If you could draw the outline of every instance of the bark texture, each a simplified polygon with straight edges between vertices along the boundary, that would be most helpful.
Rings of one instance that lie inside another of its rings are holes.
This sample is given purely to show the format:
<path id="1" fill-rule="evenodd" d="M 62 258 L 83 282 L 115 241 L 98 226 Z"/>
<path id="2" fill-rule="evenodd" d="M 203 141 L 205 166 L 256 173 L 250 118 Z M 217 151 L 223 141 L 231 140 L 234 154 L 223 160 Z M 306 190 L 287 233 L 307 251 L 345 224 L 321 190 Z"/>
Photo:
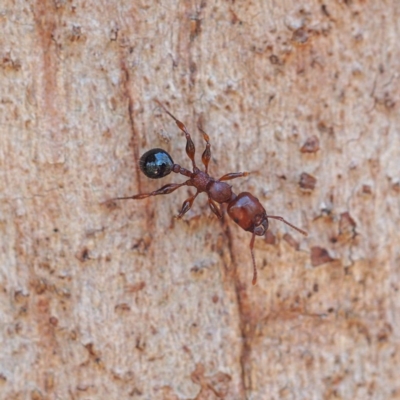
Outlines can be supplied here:
<path id="1" fill-rule="evenodd" d="M 400 111 L 400 4 L 398 0 L 289 1 L 159 1 L 40 0 L 29 2 L 2 0 L 0 7 L 0 247 L 0 399 L 400 399 Z M 160 181 L 148 180 L 138 170 L 138 159 L 145 150 L 162 146 L 185 168 L 191 167 L 184 150 L 186 141 L 173 122 L 156 104 L 157 99 L 188 126 L 197 147 L 197 164 L 205 143 L 196 127 L 199 121 L 210 136 L 212 148 L 211 174 L 218 177 L 228 172 L 251 171 L 250 177 L 231 181 L 235 192 L 248 191 L 258 197 L 271 215 L 280 215 L 310 233 L 306 239 L 278 221 L 270 220 L 270 234 L 256 240 L 255 255 L 259 270 L 258 285 L 251 286 L 252 271 L 249 244 L 251 236 L 226 218 L 222 222 L 212 215 L 202 194 L 182 221 L 173 219 L 191 190 L 185 187 L 171 195 L 111 204 L 107 199 L 155 190 L 168 182 L 182 182 L 185 178 L 173 174 Z"/>

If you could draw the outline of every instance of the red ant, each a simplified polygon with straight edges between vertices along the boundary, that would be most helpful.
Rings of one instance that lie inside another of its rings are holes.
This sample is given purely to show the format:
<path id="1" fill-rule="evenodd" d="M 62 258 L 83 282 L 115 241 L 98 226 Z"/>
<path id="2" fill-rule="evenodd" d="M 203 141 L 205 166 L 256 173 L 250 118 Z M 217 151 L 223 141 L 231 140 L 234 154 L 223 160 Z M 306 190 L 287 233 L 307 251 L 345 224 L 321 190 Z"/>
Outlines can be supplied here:
<path id="1" fill-rule="evenodd" d="M 188 180 L 180 184 L 174 183 L 168 184 L 155 191 L 127 197 L 119 197 L 112 200 L 137 199 L 142 199 L 153 196 L 170 194 L 182 186 L 194 186 L 197 190 L 195 194 L 184 201 L 177 217 L 179 219 L 189 211 L 195 199 L 199 193 L 206 192 L 208 196 L 208 203 L 211 210 L 218 218 L 222 218 L 219 204 L 227 203 L 227 213 L 243 230 L 252 232 L 250 247 L 253 264 L 253 276 L 252 285 L 256 284 L 257 278 L 257 270 L 253 251 L 255 236 L 263 236 L 268 228 L 268 218 L 280 220 L 307 237 L 307 232 L 298 228 L 279 216 L 266 215 L 266 211 L 257 198 L 248 192 L 243 192 L 238 195 L 232 192 L 232 187 L 224 182 L 235 178 L 248 176 L 248 172 L 236 172 L 227 174 L 218 179 L 211 177 L 208 173 L 208 167 L 211 156 L 209 137 L 202 128 L 198 127 L 201 132 L 206 143 L 206 147 L 202 155 L 202 161 L 205 167 L 204 173 L 197 167 L 195 161 L 195 146 L 184 124 L 171 114 L 161 103 L 157 102 L 169 116 L 173 118 L 180 130 L 186 135 L 186 152 L 192 163 L 193 168 L 192 172 L 174 163 L 170 155 L 165 150 L 158 148 L 152 149 L 143 154 L 140 160 L 140 170 L 148 177 L 152 179 L 163 178 L 172 172 L 187 176 Z"/>

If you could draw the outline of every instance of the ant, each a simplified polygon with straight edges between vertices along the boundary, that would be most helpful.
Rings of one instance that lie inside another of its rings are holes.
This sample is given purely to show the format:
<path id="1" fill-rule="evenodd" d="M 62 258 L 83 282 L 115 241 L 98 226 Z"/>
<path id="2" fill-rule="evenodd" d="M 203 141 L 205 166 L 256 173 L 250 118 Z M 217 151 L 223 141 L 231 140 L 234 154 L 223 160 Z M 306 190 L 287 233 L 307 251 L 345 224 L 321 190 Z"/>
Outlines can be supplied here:
<path id="1" fill-rule="evenodd" d="M 206 143 L 206 147 L 202 155 L 202 161 L 206 171 L 201 171 L 195 164 L 195 146 L 184 124 L 169 112 L 162 104 L 157 101 L 158 105 L 174 120 L 180 130 L 186 135 L 186 152 L 192 163 L 193 172 L 188 170 L 173 162 L 172 158 L 165 150 L 158 148 L 151 149 L 142 155 L 139 162 L 141 171 L 149 178 L 154 179 L 162 178 L 173 172 L 190 178 L 181 184 L 170 183 L 154 191 L 127 197 L 119 197 L 112 200 L 143 199 L 153 196 L 170 194 L 182 186 L 192 186 L 197 189 L 196 193 L 184 201 L 177 218 L 182 218 L 188 212 L 199 193 L 205 192 L 208 196 L 208 203 L 212 212 L 221 220 L 222 216 L 219 204 L 227 203 L 227 214 L 243 229 L 252 233 L 250 248 L 253 264 L 253 275 L 252 284 L 255 285 L 257 281 L 257 271 L 253 249 L 256 235 L 263 236 L 267 230 L 269 218 L 280 220 L 307 237 L 307 232 L 293 225 L 280 216 L 267 215 L 266 211 L 257 198 L 248 192 L 242 192 L 237 195 L 232 191 L 232 187 L 224 181 L 248 176 L 249 172 L 236 172 L 225 174 L 217 180 L 208 174 L 208 167 L 211 156 L 211 147 L 207 133 L 199 125 L 198 127 Z"/>

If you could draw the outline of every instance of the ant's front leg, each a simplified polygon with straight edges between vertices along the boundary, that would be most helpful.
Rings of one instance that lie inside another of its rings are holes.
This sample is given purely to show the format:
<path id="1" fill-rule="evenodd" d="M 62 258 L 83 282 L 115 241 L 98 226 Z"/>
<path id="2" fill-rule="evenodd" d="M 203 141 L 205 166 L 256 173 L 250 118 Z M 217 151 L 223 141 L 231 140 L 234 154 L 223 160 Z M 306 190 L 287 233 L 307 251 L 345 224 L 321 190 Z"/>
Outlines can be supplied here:
<path id="1" fill-rule="evenodd" d="M 194 157 L 195 157 L 195 146 L 191 138 L 190 134 L 187 130 L 184 124 L 180 121 L 173 115 L 157 100 L 156 99 L 157 104 L 174 120 L 178 127 L 185 135 L 187 141 L 186 146 L 186 152 L 188 156 L 192 162 L 193 170 L 197 169 Z"/>
<path id="2" fill-rule="evenodd" d="M 209 162 L 211 158 L 211 145 L 209 141 L 209 137 L 207 133 L 202 129 L 200 125 L 199 124 L 198 128 L 202 134 L 204 139 L 206 142 L 206 148 L 203 153 L 202 156 L 202 161 L 205 167 L 205 173 L 208 174 L 208 168 Z"/>
<path id="3" fill-rule="evenodd" d="M 149 193 L 138 194 L 133 196 L 123 197 L 118 197 L 111 200 L 116 200 L 137 199 L 144 199 L 153 196 L 170 194 L 179 188 L 186 185 L 191 185 L 191 180 L 188 180 L 183 183 L 179 184 L 174 183 L 165 185 L 159 189 Z"/>
<path id="4" fill-rule="evenodd" d="M 219 181 L 225 181 L 230 180 L 241 177 L 246 177 L 250 174 L 247 172 L 237 172 L 233 173 L 229 173 L 225 175 L 220 178 L 219 177 Z"/>

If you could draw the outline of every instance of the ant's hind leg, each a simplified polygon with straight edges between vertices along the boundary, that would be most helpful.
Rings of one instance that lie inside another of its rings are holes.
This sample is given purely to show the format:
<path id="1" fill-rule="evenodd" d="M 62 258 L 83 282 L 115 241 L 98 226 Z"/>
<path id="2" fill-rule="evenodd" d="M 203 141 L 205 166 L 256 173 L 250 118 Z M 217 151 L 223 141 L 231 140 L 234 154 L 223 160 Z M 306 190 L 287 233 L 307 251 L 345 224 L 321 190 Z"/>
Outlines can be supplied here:
<path id="1" fill-rule="evenodd" d="M 211 158 L 211 145 L 209 141 L 209 137 L 207 133 L 199 126 L 198 127 L 198 128 L 202 134 L 204 139 L 206 142 L 206 148 L 203 153 L 202 156 L 202 161 L 205 167 L 205 173 L 208 173 L 208 168 L 209 162 Z"/>
<path id="2" fill-rule="evenodd" d="M 190 185 L 191 184 L 191 180 L 186 181 L 186 182 L 179 184 L 171 183 L 173 184 L 168 184 L 164 186 L 159 189 L 149 193 L 138 194 L 133 196 L 123 197 L 119 197 L 111 199 L 112 200 L 116 200 L 137 199 L 144 199 L 153 196 L 170 194 L 179 188 L 186 185 Z"/>
<path id="3" fill-rule="evenodd" d="M 190 210 L 195 199 L 199 193 L 200 192 L 196 192 L 196 194 L 187 199 L 183 202 L 181 210 L 178 215 L 177 218 L 180 219 L 182 218 L 184 214 Z"/>
<path id="4" fill-rule="evenodd" d="M 241 177 L 246 177 L 250 174 L 247 172 L 237 172 L 233 173 L 229 173 L 225 175 L 220 178 L 219 177 L 219 181 L 225 181 L 230 180 Z"/>

